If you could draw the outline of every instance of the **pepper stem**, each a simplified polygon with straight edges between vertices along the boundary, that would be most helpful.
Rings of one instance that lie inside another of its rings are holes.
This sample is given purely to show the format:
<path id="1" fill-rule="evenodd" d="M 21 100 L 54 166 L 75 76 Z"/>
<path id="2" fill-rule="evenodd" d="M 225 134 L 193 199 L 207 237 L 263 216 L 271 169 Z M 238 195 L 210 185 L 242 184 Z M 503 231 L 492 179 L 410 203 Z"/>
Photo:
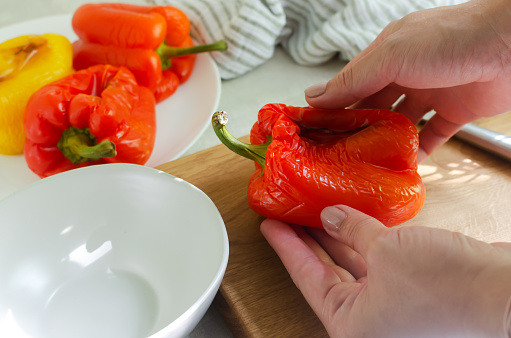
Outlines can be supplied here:
<path id="1" fill-rule="evenodd" d="M 265 157 L 268 146 L 271 141 L 270 137 L 266 144 L 259 144 L 255 145 L 242 142 L 237 139 L 228 132 L 225 126 L 228 121 L 228 117 L 226 111 L 221 111 L 213 114 L 212 123 L 215 133 L 222 143 L 232 151 L 240 155 L 256 162 L 264 169 L 265 165 Z"/>
<path id="2" fill-rule="evenodd" d="M 77 164 L 89 161 L 95 161 L 104 158 L 112 157 L 116 156 L 115 144 L 112 142 L 107 140 L 97 143 L 96 137 L 94 137 L 88 128 L 79 129 L 71 126 L 71 127 L 63 132 L 60 140 L 57 145 L 57 146 L 62 152 L 64 156 L 70 160 L 73 164 Z"/>
<path id="3" fill-rule="evenodd" d="M 225 51 L 227 48 L 227 43 L 223 40 L 222 40 L 209 44 L 192 46 L 188 47 L 182 47 L 168 46 L 164 41 L 155 51 L 160 57 L 161 62 L 163 70 L 168 69 L 171 65 L 171 58 L 175 57 L 188 55 L 214 51 Z"/>

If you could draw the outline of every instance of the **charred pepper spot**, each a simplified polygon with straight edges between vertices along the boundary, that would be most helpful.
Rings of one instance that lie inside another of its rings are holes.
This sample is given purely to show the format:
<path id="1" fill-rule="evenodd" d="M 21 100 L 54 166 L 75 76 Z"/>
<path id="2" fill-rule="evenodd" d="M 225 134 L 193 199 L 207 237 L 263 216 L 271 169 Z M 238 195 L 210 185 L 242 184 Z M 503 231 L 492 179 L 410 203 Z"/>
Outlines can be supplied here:
<path id="1" fill-rule="evenodd" d="M 14 76 L 18 73 L 23 70 L 24 67 L 35 54 L 42 48 L 47 45 L 47 39 L 38 35 L 33 35 L 28 37 L 28 41 L 18 46 L 4 49 L 0 49 L 0 82 L 8 79 Z"/>

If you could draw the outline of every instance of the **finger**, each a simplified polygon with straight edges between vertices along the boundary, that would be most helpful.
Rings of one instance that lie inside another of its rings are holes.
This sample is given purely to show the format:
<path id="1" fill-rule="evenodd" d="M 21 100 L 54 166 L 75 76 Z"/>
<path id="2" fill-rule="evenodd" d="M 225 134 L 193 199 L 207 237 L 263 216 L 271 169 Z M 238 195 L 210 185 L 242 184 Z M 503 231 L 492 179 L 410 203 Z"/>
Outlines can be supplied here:
<path id="1" fill-rule="evenodd" d="M 276 252 L 285 266 L 291 270 L 297 270 L 296 263 L 303 259 L 308 259 L 309 256 L 315 256 L 302 240 L 298 236 L 294 230 L 288 225 L 282 222 L 270 219 L 269 219 L 262 222 L 260 230 L 270 245 Z"/>
<path id="2" fill-rule="evenodd" d="M 261 227 L 261 231 L 263 235 L 279 257 L 296 285 L 314 311 L 320 316 L 328 302 L 328 298 L 333 296 L 328 292 L 335 288 L 338 296 L 337 301 L 341 303 L 349 295 L 349 291 L 354 283 L 343 283 L 339 277 L 331 268 L 318 258 L 314 252 L 310 249 L 289 225 L 279 221 L 269 219 L 262 222 Z"/>
<path id="3" fill-rule="evenodd" d="M 393 110 L 402 114 L 411 120 L 412 124 L 417 124 L 421 121 L 425 114 L 432 110 L 432 105 L 431 107 L 430 101 L 428 97 L 427 91 L 423 91 L 424 95 L 421 95 L 420 99 L 413 95 L 407 95 L 397 102 L 393 109 Z"/>
<path id="4" fill-rule="evenodd" d="M 435 150 L 446 142 L 457 132 L 462 128 L 463 124 L 450 122 L 438 114 L 434 114 L 428 121 L 419 132 L 419 143 L 418 162 L 420 162 L 428 156 Z"/>
<path id="5" fill-rule="evenodd" d="M 493 242 L 495 243 L 491 243 L 492 246 L 500 248 L 511 252 L 511 243 L 509 242 Z"/>
<path id="6" fill-rule="evenodd" d="M 329 253 L 329 257 L 335 262 L 335 264 L 341 267 L 351 274 L 357 280 L 367 275 L 367 268 L 365 260 L 355 251 L 351 248 L 335 239 L 332 237 L 322 229 L 312 228 L 308 228 L 307 231 L 325 251 Z"/>
<path id="7" fill-rule="evenodd" d="M 367 97 L 372 95 L 380 91 L 388 85 L 393 82 L 399 70 L 399 64 L 392 55 L 388 52 L 384 42 L 387 37 L 394 32 L 395 21 L 387 26 L 369 46 L 349 63 L 327 83 L 315 85 L 310 87 L 305 90 L 305 97 L 309 105 L 319 108 L 327 108 L 327 109 L 348 107 Z"/>
<path id="8" fill-rule="evenodd" d="M 262 222 L 261 227 L 261 232 L 271 246 L 275 251 L 297 285 L 302 284 L 309 278 L 308 271 L 305 271 L 304 266 L 307 266 L 307 270 L 330 268 L 333 262 L 322 249 L 319 258 L 316 252 L 308 245 L 311 244 L 318 252 L 321 247 L 318 244 L 312 245 L 313 239 L 302 230 L 298 228 L 294 229 L 282 222 L 270 219 Z M 330 277 L 336 282 L 342 281 L 337 274 L 332 274 Z M 353 275 L 348 278 L 354 280 Z M 330 264 L 324 264 L 325 260 Z"/>
<path id="9" fill-rule="evenodd" d="M 332 256 L 330 251 L 324 249 L 324 247 L 312 236 L 303 228 L 298 226 L 293 228 L 297 234 L 311 250 L 315 253 L 317 257 L 332 269 L 339 277 L 343 282 L 355 282 L 356 278 L 347 270 L 343 267 L 336 263 L 336 261 Z M 339 247 L 346 247 L 345 245 L 341 245 L 337 242 Z M 318 230 L 324 233 L 326 232 L 321 229 L 313 229 Z M 325 237 L 331 237 L 327 235 Z"/>
<path id="10" fill-rule="evenodd" d="M 376 93 L 365 98 L 349 107 L 349 108 L 354 109 L 390 109 L 403 94 L 402 89 L 392 84 L 389 85 Z"/>
<path id="11" fill-rule="evenodd" d="M 347 206 L 341 205 L 324 208 L 321 214 L 322 223 L 326 231 L 334 238 L 347 245 L 361 255 L 365 259 L 366 259 L 369 248 L 373 242 L 390 230 L 377 220 L 361 212 Z"/>
<path id="12" fill-rule="evenodd" d="M 379 91 L 392 82 L 390 77 L 386 74 L 381 74 L 371 73 L 377 71 L 381 66 L 380 62 L 377 57 L 372 56 L 373 51 L 361 58 L 358 62 L 347 65 L 329 81 L 322 87 L 317 85 L 306 89 L 305 94 L 305 98 L 309 105 L 318 108 L 327 108 L 327 109 L 347 107 Z"/>

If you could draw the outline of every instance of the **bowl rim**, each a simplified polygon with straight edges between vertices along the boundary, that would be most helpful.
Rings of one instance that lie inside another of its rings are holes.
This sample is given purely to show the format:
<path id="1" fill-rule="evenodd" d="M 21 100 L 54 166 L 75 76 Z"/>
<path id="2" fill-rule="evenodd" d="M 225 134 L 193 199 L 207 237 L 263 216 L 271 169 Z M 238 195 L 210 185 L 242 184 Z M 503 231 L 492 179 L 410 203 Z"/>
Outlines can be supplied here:
<path id="1" fill-rule="evenodd" d="M 164 175 L 169 179 L 187 186 L 203 197 L 207 203 L 211 203 L 217 213 L 223 248 L 220 263 L 214 276 L 201 294 L 187 309 L 171 322 L 166 325 L 157 331 L 148 335 L 147 338 L 161 338 L 166 337 L 173 332 L 178 331 L 181 326 L 188 327 L 187 321 L 192 320 L 194 315 L 203 303 L 207 305 L 204 312 L 209 308 L 213 296 L 217 293 L 226 271 L 230 252 L 228 234 L 222 217 L 217 207 L 208 195 L 194 185 L 187 181 L 162 170 L 137 164 L 123 163 L 109 163 L 88 166 L 77 168 L 50 176 L 34 182 L 12 193 L 0 200 L 0 204 L 7 203 L 18 195 L 39 185 L 46 184 L 51 181 L 60 179 L 62 177 L 80 174 L 80 172 L 87 171 L 102 171 L 107 170 L 115 171 L 120 169 L 138 172 L 142 172 L 146 175 Z M 189 327 L 190 331 L 195 327 Z M 198 321 L 203 317 L 201 316 Z"/>

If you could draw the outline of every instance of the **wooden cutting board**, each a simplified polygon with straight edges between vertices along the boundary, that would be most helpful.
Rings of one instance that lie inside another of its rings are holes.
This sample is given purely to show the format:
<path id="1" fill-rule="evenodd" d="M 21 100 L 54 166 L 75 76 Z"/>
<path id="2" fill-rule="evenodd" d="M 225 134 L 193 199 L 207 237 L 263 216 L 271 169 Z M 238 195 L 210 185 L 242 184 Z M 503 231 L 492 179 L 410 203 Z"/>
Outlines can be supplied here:
<path id="1" fill-rule="evenodd" d="M 230 242 L 230 255 L 226 273 L 215 302 L 236 337 L 327 337 L 326 331 L 293 283 L 279 259 L 260 233 L 259 226 L 263 219 L 249 208 L 246 200 L 247 182 L 254 169 L 252 162 L 233 153 L 224 146 L 220 145 L 159 166 L 158 168 L 191 183 L 206 193 L 217 206 L 225 222 Z M 503 160 L 464 143 L 453 139 L 420 165 L 419 170 L 425 183 L 427 194 L 426 202 L 419 215 L 404 225 L 425 225 L 459 231 L 484 241 L 511 241 L 511 162 Z M 484 120 L 477 124 L 511 135 L 511 112 L 497 117 Z"/>

